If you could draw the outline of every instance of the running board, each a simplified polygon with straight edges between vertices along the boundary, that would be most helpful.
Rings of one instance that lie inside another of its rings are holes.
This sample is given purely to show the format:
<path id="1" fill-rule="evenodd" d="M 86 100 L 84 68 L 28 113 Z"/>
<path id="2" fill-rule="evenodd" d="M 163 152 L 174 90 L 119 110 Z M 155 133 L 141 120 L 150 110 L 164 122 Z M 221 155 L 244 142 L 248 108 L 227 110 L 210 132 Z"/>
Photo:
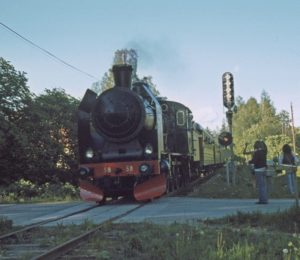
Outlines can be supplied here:
<path id="1" fill-rule="evenodd" d="M 166 186 L 167 188 L 166 182 L 166 178 L 162 175 L 158 175 L 140 184 L 137 184 L 134 188 L 134 198 L 138 201 L 144 201 L 151 200 L 158 197 L 162 196 L 166 191 Z"/>

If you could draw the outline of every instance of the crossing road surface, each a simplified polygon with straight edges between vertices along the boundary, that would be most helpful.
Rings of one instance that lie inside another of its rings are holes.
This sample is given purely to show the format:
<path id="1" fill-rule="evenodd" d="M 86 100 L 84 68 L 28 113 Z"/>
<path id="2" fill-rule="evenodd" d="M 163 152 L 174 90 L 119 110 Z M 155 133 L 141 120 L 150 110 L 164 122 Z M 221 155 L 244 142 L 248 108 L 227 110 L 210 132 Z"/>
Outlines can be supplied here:
<path id="1" fill-rule="evenodd" d="M 234 214 L 238 212 L 260 212 L 265 213 L 282 211 L 287 209 L 294 205 L 295 201 L 290 199 L 272 200 L 267 205 L 255 204 L 256 200 L 254 199 L 212 199 L 190 198 L 185 197 L 183 198 L 172 197 L 168 198 L 165 198 L 158 200 L 123 218 L 118 222 L 133 222 L 148 221 L 156 223 L 160 223 L 185 222 L 196 221 L 200 219 L 214 218 L 218 218 Z"/>
<path id="2" fill-rule="evenodd" d="M 215 218 L 219 218 L 227 215 L 231 215 L 240 212 L 262 212 L 262 213 L 282 211 L 292 206 L 295 202 L 293 199 L 271 199 L 267 205 L 261 205 L 255 204 L 256 199 L 209 199 L 181 197 L 165 197 L 151 202 L 119 220 L 118 222 L 138 222 L 145 221 L 162 224 L 175 222 L 187 222 L 196 221 L 200 219 Z M 27 225 L 37 222 L 46 220 L 69 214 L 69 213 L 90 207 L 95 204 L 82 202 L 74 202 L 70 203 L 51 203 L 29 204 L 0 204 L 0 217 L 5 217 L 13 221 L 14 226 Z M 119 214 L 137 206 L 136 202 L 100 206 L 88 211 L 61 220 L 51 225 L 64 224 L 79 224 L 87 220 L 97 223 Z"/>

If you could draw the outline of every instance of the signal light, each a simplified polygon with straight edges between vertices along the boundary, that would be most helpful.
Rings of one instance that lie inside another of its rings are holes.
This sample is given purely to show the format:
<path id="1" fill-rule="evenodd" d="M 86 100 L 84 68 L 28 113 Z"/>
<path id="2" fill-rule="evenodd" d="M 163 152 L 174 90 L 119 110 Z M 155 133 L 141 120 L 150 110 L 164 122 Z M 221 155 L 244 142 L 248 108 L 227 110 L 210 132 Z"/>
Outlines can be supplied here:
<path id="1" fill-rule="evenodd" d="M 223 89 L 223 103 L 226 108 L 231 109 L 234 105 L 234 84 L 233 75 L 229 72 L 225 72 L 222 77 Z"/>
<path id="2" fill-rule="evenodd" d="M 224 146 L 228 146 L 232 143 L 233 139 L 232 134 L 229 132 L 222 132 L 219 136 L 218 138 L 219 144 Z"/>

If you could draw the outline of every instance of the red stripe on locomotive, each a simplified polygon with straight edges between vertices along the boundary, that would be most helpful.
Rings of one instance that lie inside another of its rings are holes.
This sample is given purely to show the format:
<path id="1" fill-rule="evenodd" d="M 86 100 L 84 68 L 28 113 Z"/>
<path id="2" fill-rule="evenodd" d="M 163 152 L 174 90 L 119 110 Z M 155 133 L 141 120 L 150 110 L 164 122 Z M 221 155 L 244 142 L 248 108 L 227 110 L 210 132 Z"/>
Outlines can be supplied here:
<path id="1" fill-rule="evenodd" d="M 119 176 L 140 175 L 141 173 L 139 169 L 140 165 L 146 164 L 150 166 L 152 170 L 150 174 L 160 174 L 160 165 L 158 160 L 152 160 L 150 161 L 140 161 L 118 162 L 110 162 L 100 163 L 84 164 L 79 166 L 82 167 L 87 167 L 91 170 L 93 170 L 93 174 L 94 178 L 97 178 L 105 176 Z"/>

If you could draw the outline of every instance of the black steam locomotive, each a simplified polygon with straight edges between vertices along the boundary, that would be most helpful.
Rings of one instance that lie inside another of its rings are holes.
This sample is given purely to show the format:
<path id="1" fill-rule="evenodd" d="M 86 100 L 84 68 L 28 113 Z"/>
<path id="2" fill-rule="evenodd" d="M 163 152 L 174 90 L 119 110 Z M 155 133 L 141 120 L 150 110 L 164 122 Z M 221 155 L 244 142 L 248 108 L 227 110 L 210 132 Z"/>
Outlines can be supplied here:
<path id="1" fill-rule="evenodd" d="M 87 90 L 79 106 L 78 132 L 80 163 L 79 173 L 80 177 L 80 194 L 83 199 L 99 202 L 103 201 L 108 197 L 116 198 L 120 196 L 133 196 L 136 200 L 141 201 L 152 199 L 182 186 L 189 182 L 198 175 L 208 172 L 223 164 L 222 148 L 214 142 L 212 137 L 193 121 L 192 113 L 189 108 L 179 103 L 154 96 L 146 82 L 131 82 L 132 67 L 128 65 L 114 65 L 113 70 L 115 84 L 113 88 L 105 91 L 98 96 L 92 90 Z"/>

